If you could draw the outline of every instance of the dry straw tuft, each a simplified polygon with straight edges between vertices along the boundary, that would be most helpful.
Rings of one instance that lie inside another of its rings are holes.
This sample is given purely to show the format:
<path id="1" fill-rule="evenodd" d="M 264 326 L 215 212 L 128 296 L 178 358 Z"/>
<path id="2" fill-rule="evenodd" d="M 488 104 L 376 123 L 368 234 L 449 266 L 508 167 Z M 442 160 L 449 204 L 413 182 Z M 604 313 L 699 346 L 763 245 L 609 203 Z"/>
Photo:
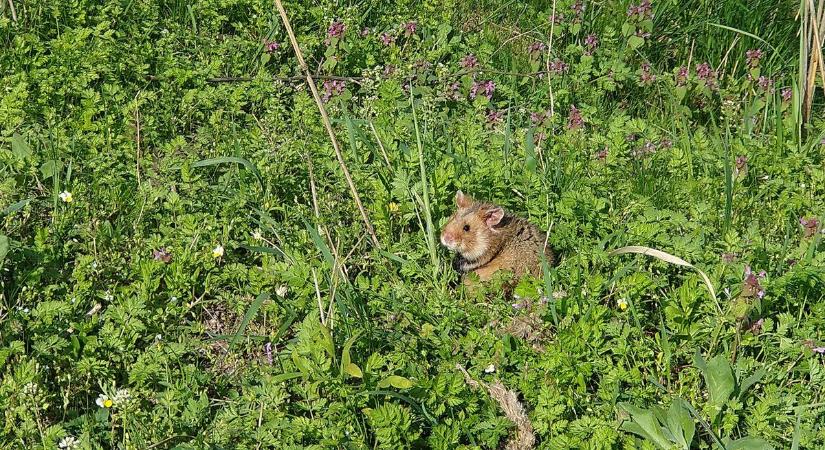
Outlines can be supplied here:
<path id="1" fill-rule="evenodd" d="M 516 435 L 510 439 L 505 448 L 507 450 L 529 450 L 534 448 L 535 444 L 535 437 L 532 425 L 526 413 L 524 406 L 518 401 L 517 394 L 513 391 L 508 389 L 498 380 L 488 385 L 480 381 L 474 380 L 463 366 L 457 363 L 456 368 L 460 370 L 464 375 L 467 384 L 474 388 L 483 387 L 493 399 L 495 399 L 499 404 L 506 417 L 516 425 L 517 429 Z"/>

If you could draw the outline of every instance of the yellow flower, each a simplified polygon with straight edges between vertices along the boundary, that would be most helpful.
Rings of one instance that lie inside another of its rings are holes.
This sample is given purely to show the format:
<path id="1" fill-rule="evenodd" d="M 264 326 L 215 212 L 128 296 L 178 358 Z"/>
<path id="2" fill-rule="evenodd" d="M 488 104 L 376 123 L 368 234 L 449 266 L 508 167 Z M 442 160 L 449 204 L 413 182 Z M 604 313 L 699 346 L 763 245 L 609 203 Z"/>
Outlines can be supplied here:
<path id="1" fill-rule="evenodd" d="M 395 202 L 390 202 L 388 205 L 388 210 L 392 213 L 397 213 L 399 210 L 399 205 Z"/>
<path id="2" fill-rule="evenodd" d="M 212 254 L 213 258 L 219 258 L 223 256 L 224 254 L 224 248 L 222 245 L 218 245 L 212 250 Z"/>
<path id="3" fill-rule="evenodd" d="M 626 299 L 625 298 L 621 298 L 617 300 L 617 305 L 619 309 L 623 311 L 627 309 L 628 307 L 628 303 Z"/>
<path id="4" fill-rule="evenodd" d="M 58 195 L 61 199 L 61 200 L 67 203 L 71 203 L 73 200 L 72 192 L 64 191 Z"/>
<path id="5" fill-rule="evenodd" d="M 114 402 L 105 394 L 100 394 L 98 398 L 96 400 L 96 404 L 101 407 L 104 408 L 110 408 L 113 406 Z"/>

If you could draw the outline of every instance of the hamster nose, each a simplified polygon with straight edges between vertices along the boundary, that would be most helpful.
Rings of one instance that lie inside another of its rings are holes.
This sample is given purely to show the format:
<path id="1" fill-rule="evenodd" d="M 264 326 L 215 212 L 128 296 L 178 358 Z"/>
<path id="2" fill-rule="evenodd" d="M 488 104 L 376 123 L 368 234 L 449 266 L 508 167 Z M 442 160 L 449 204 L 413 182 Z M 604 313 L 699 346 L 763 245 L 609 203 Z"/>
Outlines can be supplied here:
<path id="1" fill-rule="evenodd" d="M 455 240 L 453 236 L 448 233 L 442 233 L 441 238 L 441 243 L 446 247 L 450 248 L 455 245 Z"/>

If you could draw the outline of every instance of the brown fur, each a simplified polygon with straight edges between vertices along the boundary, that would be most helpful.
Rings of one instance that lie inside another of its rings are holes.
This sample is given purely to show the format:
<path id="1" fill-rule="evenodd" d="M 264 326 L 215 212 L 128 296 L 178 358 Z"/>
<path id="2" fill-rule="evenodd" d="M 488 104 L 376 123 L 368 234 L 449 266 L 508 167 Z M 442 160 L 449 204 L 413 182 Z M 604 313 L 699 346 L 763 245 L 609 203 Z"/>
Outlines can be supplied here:
<path id="1" fill-rule="evenodd" d="M 556 261 L 554 252 L 546 243 L 547 234 L 525 219 L 506 212 L 500 207 L 491 203 L 479 202 L 458 191 L 456 195 L 457 208 L 444 227 L 441 234 L 441 244 L 458 253 L 454 266 L 461 274 L 476 273 L 481 281 L 487 281 L 499 270 L 511 271 L 517 277 L 529 274 L 538 277 L 542 275 L 541 262 L 541 251 L 545 254 L 548 264 L 553 265 Z"/>

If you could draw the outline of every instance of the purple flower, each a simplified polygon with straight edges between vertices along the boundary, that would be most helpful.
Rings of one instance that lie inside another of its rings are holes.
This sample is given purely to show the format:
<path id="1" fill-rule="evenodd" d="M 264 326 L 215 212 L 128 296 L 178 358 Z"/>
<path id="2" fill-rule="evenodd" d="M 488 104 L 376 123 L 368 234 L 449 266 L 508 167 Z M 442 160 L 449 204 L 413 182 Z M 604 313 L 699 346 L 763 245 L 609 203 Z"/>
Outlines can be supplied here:
<path id="1" fill-rule="evenodd" d="M 540 53 L 545 49 L 545 45 L 543 42 L 537 41 L 535 42 L 534 42 L 528 46 L 528 52 L 529 52 L 531 56 L 536 56 L 534 55 Z"/>
<path id="2" fill-rule="evenodd" d="M 633 17 L 638 19 L 651 18 L 653 17 L 651 4 L 649 0 L 643 0 L 637 5 L 631 5 L 628 7 L 627 14 L 628 17 Z"/>
<path id="3" fill-rule="evenodd" d="M 649 38 L 651 35 L 651 33 L 643 31 L 644 30 L 638 30 L 633 34 L 636 36 L 640 38 L 645 39 Z"/>
<path id="4" fill-rule="evenodd" d="M 596 158 L 600 160 L 601 161 L 605 161 L 608 155 L 608 147 L 606 146 L 596 154 Z"/>
<path id="5" fill-rule="evenodd" d="M 818 230 L 819 226 L 819 219 L 812 217 L 811 218 L 801 217 L 799 221 L 803 228 L 804 232 L 804 237 L 808 238 L 814 236 Z"/>
<path id="6" fill-rule="evenodd" d="M 326 80 L 323 84 L 324 92 L 322 98 L 323 101 L 326 102 L 334 95 L 338 95 L 342 93 L 346 86 L 344 80 Z"/>
<path id="7" fill-rule="evenodd" d="M 451 100 L 457 101 L 461 99 L 460 92 L 460 86 L 459 82 L 454 82 L 447 87 L 446 97 Z"/>
<path id="8" fill-rule="evenodd" d="M 474 81 L 470 91 L 470 98 L 475 99 L 479 94 L 480 90 L 486 98 L 487 97 L 490 101 L 495 90 L 495 84 L 491 79 L 486 81 L 480 82 Z"/>
<path id="9" fill-rule="evenodd" d="M 559 14 L 549 16 L 548 21 L 552 22 L 556 25 L 557 25 L 561 24 L 564 20 L 564 15 L 560 13 L 557 13 Z"/>
<path id="10" fill-rule="evenodd" d="M 535 125 L 543 121 L 545 117 L 545 113 L 533 112 L 531 112 L 530 115 L 531 122 Z"/>
<path id="11" fill-rule="evenodd" d="M 383 45 L 388 46 L 392 45 L 395 41 L 395 37 L 385 32 L 380 35 L 379 39 L 382 43 Z"/>
<path id="12" fill-rule="evenodd" d="M 462 58 L 460 62 L 460 66 L 465 69 L 475 69 L 478 65 L 478 61 L 477 57 L 473 54 L 468 54 Z"/>
<path id="13" fill-rule="evenodd" d="M 681 66 L 678 70 L 676 77 L 676 81 L 675 81 L 677 86 L 683 86 L 686 84 L 688 77 L 688 68 L 685 66 Z"/>
<path id="14" fill-rule="evenodd" d="M 707 62 L 700 64 L 696 67 L 697 73 L 697 77 L 705 82 L 705 83 L 709 88 L 714 89 L 717 87 L 716 79 L 716 75 L 715 71 L 714 71 Z"/>
<path id="15" fill-rule="evenodd" d="M 733 253 L 729 252 L 726 252 L 721 255 L 721 260 L 726 263 L 730 263 L 734 261 L 736 257 L 737 256 Z"/>
<path id="16" fill-rule="evenodd" d="M 647 140 L 643 146 L 631 152 L 631 156 L 638 157 L 644 157 L 648 155 L 652 154 L 656 152 L 656 147 L 654 143 L 648 140 Z"/>
<path id="17" fill-rule="evenodd" d="M 790 101 L 793 93 L 791 88 L 786 88 L 781 89 L 781 96 L 784 102 L 785 101 Z"/>
<path id="18" fill-rule="evenodd" d="M 671 140 L 667 139 L 664 139 L 659 142 L 659 147 L 663 149 L 668 149 L 672 148 L 673 144 Z"/>
<path id="19" fill-rule="evenodd" d="M 652 84 L 655 80 L 657 76 L 650 72 L 651 68 L 650 63 L 643 63 L 641 67 L 641 71 L 640 80 L 643 85 L 648 85 Z"/>
<path id="20" fill-rule="evenodd" d="M 704 62 L 696 66 L 697 75 L 700 79 L 705 80 L 716 77 L 715 76 L 714 72 L 708 63 Z"/>
<path id="21" fill-rule="evenodd" d="M 407 37 L 408 37 L 416 33 L 417 28 L 417 24 L 415 21 L 411 21 L 404 24 L 404 32 Z"/>
<path id="22" fill-rule="evenodd" d="M 395 65 L 391 64 L 387 64 L 386 66 L 385 64 L 383 71 L 383 75 L 385 78 L 389 77 L 393 74 L 395 73 L 396 69 Z"/>
<path id="23" fill-rule="evenodd" d="M 551 61 L 549 65 L 549 69 L 551 73 L 556 74 L 561 74 L 567 72 L 569 68 L 568 64 L 563 61 L 559 59 L 554 59 L 556 60 Z"/>
<path id="24" fill-rule="evenodd" d="M 489 124 L 493 125 L 498 123 L 501 122 L 503 116 L 503 112 L 502 111 L 492 110 L 493 109 L 489 110 L 486 116 L 486 119 Z"/>
<path id="25" fill-rule="evenodd" d="M 582 15 L 585 8 L 584 7 L 583 3 L 579 0 L 577 0 L 571 7 L 572 10 L 576 16 L 580 16 Z"/>
<path id="26" fill-rule="evenodd" d="M 638 138 L 638 137 L 635 133 L 631 133 L 627 135 L 626 140 L 630 142 L 635 142 Z"/>
<path id="27" fill-rule="evenodd" d="M 762 49 L 751 49 L 746 52 L 746 56 L 747 64 L 752 68 L 759 66 L 759 62 L 763 55 Z"/>
<path id="28" fill-rule="evenodd" d="M 371 31 L 369 27 L 366 27 L 362 29 L 361 34 L 360 32 L 361 37 L 366 37 L 370 32 Z"/>
<path id="29" fill-rule="evenodd" d="M 579 129 L 584 126 L 584 122 L 580 112 L 574 105 L 571 105 L 569 115 L 567 127 L 568 129 L 573 130 Z"/>
<path id="30" fill-rule="evenodd" d="M 753 273 L 750 266 L 746 266 L 743 284 L 742 296 L 751 297 L 754 295 L 761 299 L 765 296 L 765 291 L 758 280 L 766 278 L 766 273 L 762 270 L 758 277 Z"/>
<path id="31" fill-rule="evenodd" d="M 815 347 L 811 349 L 814 353 L 825 354 L 825 347 Z"/>
<path id="32" fill-rule="evenodd" d="M 760 319 L 753 323 L 750 328 L 751 333 L 757 333 L 761 331 L 763 326 L 764 320 L 765 319 L 761 318 Z"/>
<path id="33" fill-rule="evenodd" d="M 759 77 L 757 83 L 759 87 L 763 90 L 768 91 L 772 88 L 774 81 L 770 78 L 763 75 Z"/>
<path id="34" fill-rule="evenodd" d="M 328 34 L 328 38 L 339 38 L 343 36 L 345 32 L 346 28 L 345 24 L 341 21 L 335 21 L 329 26 L 327 36 Z"/>
<path id="35" fill-rule="evenodd" d="M 153 259 L 156 261 L 161 261 L 168 264 L 171 260 L 172 256 L 165 248 L 161 248 L 153 251 Z"/>
<path id="36" fill-rule="evenodd" d="M 267 52 L 268 53 L 272 53 L 276 51 L 280 48 L 280 44 L 275 41 L 271 41 L 273 42 L 268 42 L 265 44 L 265 48 Z"/>
<path id="37" fill-rule="evenodd" d="M 585 39 L 584 44 L 588 47 L 592 49 L 593 49 L 599 44 L 599 40 L 597 36 L 594 34 L 589 34 Z"/>
<path id="38" fill-rule="evenodd" d="M 271 365 L 273 364 L 272 351 L 272 349 L 271 342 L 267 342 L 264 347 L 267 360 L 268 364 Z"/>

